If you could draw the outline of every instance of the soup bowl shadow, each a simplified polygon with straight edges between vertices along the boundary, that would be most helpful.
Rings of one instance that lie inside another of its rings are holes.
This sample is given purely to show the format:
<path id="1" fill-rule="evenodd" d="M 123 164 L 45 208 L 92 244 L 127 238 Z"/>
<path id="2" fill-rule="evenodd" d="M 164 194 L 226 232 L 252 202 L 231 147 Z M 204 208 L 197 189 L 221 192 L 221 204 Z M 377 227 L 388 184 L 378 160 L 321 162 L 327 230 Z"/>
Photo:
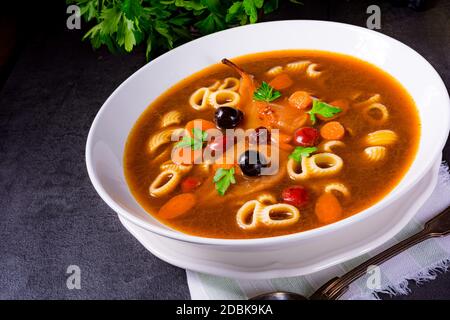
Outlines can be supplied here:
<path id="1" fill-rule="evenodd" d="M 165 261 L 184 268 L 218 275 L 245 278 L 261 278 L 291 276 L 313 272 L 355 257 L 380 245 L 391 238 L 406 225 L 429 195 L 436 182 L 437 170 L 442 150 L 449 133 L 450 111 L 450 100 L 444 84 L 436 71 L 421 55 L 395 39 L 367 29 L 339 23 L 319 21 L 278 21 L 239 27 L 216 33 L 185 44 L 163 55 L 147 64 L 132 75 L 115 90 L 103 105 L 94 120 L 88 135 L 86 150 L 86 162 L 89 176 L 98 194 L 118 215 L 124 225 L 146 248 Z M 124 175 L 123 164 L 124 149 L 127 137 L 136 120 L 152 101 L 177 82 L 198 71 L 227 57 L 231 58 L 252 53 L 284 49 L 313 49 L 347 54 L 374 64 L 395 77 L 411 95 L 417 106 L 421 123 L 421 135 L 417 154 L 409 170 L 397 186 L 383 199 L 371 207 L 355 215 L 330 225 L 299 233 L 269 238 L 251 239 L 216 239 L 188 235 L 169 228 L 152 217 L 138 204 L 129 191 Z"/>

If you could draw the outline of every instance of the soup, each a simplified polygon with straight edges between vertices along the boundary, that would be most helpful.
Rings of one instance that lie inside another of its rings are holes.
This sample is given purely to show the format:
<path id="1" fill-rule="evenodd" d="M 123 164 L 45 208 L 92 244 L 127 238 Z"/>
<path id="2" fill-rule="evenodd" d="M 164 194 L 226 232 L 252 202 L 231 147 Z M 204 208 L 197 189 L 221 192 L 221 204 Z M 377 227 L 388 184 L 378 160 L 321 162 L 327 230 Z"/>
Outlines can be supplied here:
<path id="1" fill-rule="evenodd" d="M 156 99 L 140 116 L 130 133 L 125 147 L 124 162 L 125 176 L 131 192 L 143 208 L 164 224 L 185 233 L 205 237 L 238 239 L 279 236 L 303 231 L 330 224 L 355 214 L 375 204 L 397 185 L 410 166 L 416 153 L 420 132 L 419 118 L 412 98 L 394 78 L 371 64 L 349 56 L 321 51 L 287 50 L 248 55 L 215 64 L 183 80 Z"/>

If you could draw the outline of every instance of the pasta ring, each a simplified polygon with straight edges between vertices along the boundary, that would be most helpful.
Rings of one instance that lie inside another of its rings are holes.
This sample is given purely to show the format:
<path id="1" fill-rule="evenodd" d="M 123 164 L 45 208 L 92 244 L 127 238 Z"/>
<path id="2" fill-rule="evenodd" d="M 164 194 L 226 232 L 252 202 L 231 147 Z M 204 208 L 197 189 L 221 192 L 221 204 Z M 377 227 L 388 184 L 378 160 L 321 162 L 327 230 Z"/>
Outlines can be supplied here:
<path id="1" fill-rule="evenodd" d="M 287 163 L 287 170 L 288 174 L 292 179 L 297 181 L 306 179 L 314 177 L 322 177 L 331 176 L 340 172 L 343 167 L 343 161 L 340 157 L 335 154 L 331 153 L 320 153 L 307 157 L 302 157 L 301 165 L 301 172 L 297 172 L 298 166 L 294 159 L 289 159 Z M 325 163 L 329 166 L 327 168 L 323 168 L 318 164 L 323 164 L 321 163 Z"/>
<path id="2" fill-rule="evenodd" d="M 218 79 L 215 83 L 207 87 L 210 91 L 214 91 L 218 89 L 220 87 L 221 83 Z"/>
<path id="3" fill-rule="evenodd" d="M 365 139 L 365 142 L 370 146 L 382 146 L 394 144 L 398 139 L 397 135 L 394 131 L 390 130 L 377 130 L 379 131 L 372 132 L 367 135 Z"/>
<path id="4" fill-rule="evenodd" d="M 305 171 L 306 163 L 308 158 L 302 157 L 302 160 L 300 164 L 298 163 L 293 159 L 292 158 L 288 160 L 287 165 L 287 171 L 289 176 L 294 180 L 303 180 L 309 177 L 309 173 Z M 299 167 L 301 168 L 301 172 L 297 172 Z"/>
<path id="5" fill-rule="evenodd" d="M 259 195 L 258 194 L 257 200 L 262 204 L 267 205 L 276 203 L 276 199 L 274 195 L 266 192 L 267 193 L 263 193 Z"/>
<path id="6" fill-rule="evenodd" d="M 159 132 L 155 134 L 149 139 L 148 146 L 150 153 L 152 153 L 159 149 L 159 147 L 165 144 L 172 142 L 172 135 L 175 131 L 180 129 L 181 128 L 178 128 L 174 129 L 167 129 Z"/>
<path id="7" fill-rule="evenodd" d="M 149 188 L 149 192 L 151 196 L 156 197 L 160 197 L 165 195 L 175 190 L 175 189 L 181 180 L 181 174 L 177 171 L 170 169 L 166 169 L 159 174 L 152 183 Z"/>
<path id="8" fill-rule="evenodd" d="M 369 104 L 380 102 L 381 98 L 380 94 L 375 94 L 373 95 L 367 99 L 361 102 L 360 102 L 353 104 L 354 107 L 358 107 L 365 106 Z"/>
<path id="9" fill-rule="evenodd" d="M 321 177 L 333 175 L 337 173 L 342 169 L 343 165 L 343 160 L 338 156 L 332 153 L 321 153 L 310 156 L 312 157 L 307 158 L 306 165 L 306 170 L 311 176 Z M 319 165 L 323 163 L 328 164 L 328 168 L 324 168 Z"/>
<path id="10" fill-rule="evenodd" d="M 299 73 L 305 71 L 307 68 L 311 63 L 311 61 L 307 60 L 302 60 L 300 61 L 292 62 L 287 64 L 286 67 L 287 70 L 293 72 L 297 72 Z"/>
<path id="11" fill-rule="evenodd" d="M 368 147 L 364 149 L 364 153 L 367 159 L 371 162 L 377 162 L 382 160 L 385 159 L 387 150 L 386 147 L 382 146 L 371 146 L 373 147 Z"/>
<path id="12" fill-rule="evenodd" d="M 189 172 L 192 169 L 193 165 L 181 164 L 174 164 L 172 160 L 168 160 L 160 165 L 160 169 L 164 171 L 165 170 L 170 170 L 178 172 L 181 174 L 185 174 Z"/>
<path id="13" fill-rule="evenodd" d="M 181 123 L 182 119 L 182 113 L 176 110 L 174 110 L 164 114 L 161 120 L 161 127 L 165 128 L 173 125 L 177 125 Z"/>
<path id="14" fill-rule="evenodd" d="M 281 66 L 277 66 L 270 68 L 267 72 L 266 70 L 266 75 L 271 76 L 269 77 L 273 77 L 277 75 L 282 73 L 283 71 L 283 67 Z"/>
<path id="15" fill-rule="evenodd" d="M 260 222 L 267 226 L 274 227 L 284 227 L 289 226 L 299 221 L 300 215 L 299 210 L 295 207 L 291 205 L 283 203 L 279 203 L 264 207 L 258 215 Z M 274 219 L 272 216 L 273 213 L 283 213 L 285 217 L 278 219 Z"/>
<path id="16" fill-rule="evenodd" d="M 190 96 L 189 103 L 191 107 L 197 110 L 205 110 L 208 106 L 209 96 L 211 95 L 211 91 L 209 88 L 203 87 L 198 89 Z"/>
<path id="17" fill-rule="evenodd" d="M 251 200 L 244 203 L 238 211 L 236 215 L 236 221 L 239 227 L 246 230 L 253 230 L 257 228 L 258 224 L 258 214 L 262 208 L 261 203 L 257 200 Z M 247 222 L 249 219 L 251 215 L 251 222 L 249 223 Z"/>
<path id="18" fill-rule="evenodd" d="M 373 103 L 364 108 L 364 114 L 367 120 L 373 123 L 373 124 L 380 125 L 384 124 L 388 119 L 389 117 L 389 112 L 386 107 L 386 106 L 380 103 Z M 372 111 L 373 110 L 378 110 L 381 114 L 381 118 L 377 119 L 370 115 L 370 111 Z"/>
<path id="19" fill-rule="evenodd" d="M 311 78 L 314 79 L 318 77 L 322 74 L 322 73 L 323 72 L 316 69 L 320 66 L 318 64 L 314 63 L 311 64 L 310 63 L 306 69 L 306 75 Z"/>
<path id="20" fill-rule="evenodd" d="M 240 95 L 234 91 L 226 89 L 222 89 L 214 92 L 210 94 L 208 100 L 210 105 L 214 107 L 216 109 L 222 106 L 227 106 L 236 107 L 240 100 Z"/>
<path id="21" fill-rule="evenodd" d="M 240 85 L 240 80 L 234 77 L 229 77 L 224 79 L 222 84 L 217 88 L 220 90 L 229 90 L 236 91 L 239 89 Z M 230 85 L 231 83 L 231 87 Z"/>
<path id="22" fill-rule="evenodd" d="M 324 190 L 326 193 L 330 193 L 334 191 L 341 193 L 344 197 L 348 197 L 350 196 L 350 192 L 348 188 L 343 184 L 338 182 L 333 182 L 328 184 L 327 184 L 324 189 Z"/>
<path id="23" fill-rule="evenodd" d="M 341 141 L 337 140 L 328 140 L 330 141 L 326 141 L 319 145 L 319 149 L 320 151 L 333 153 L 334 151 L 334 147 L 345 147 L 345 143 Z"/>

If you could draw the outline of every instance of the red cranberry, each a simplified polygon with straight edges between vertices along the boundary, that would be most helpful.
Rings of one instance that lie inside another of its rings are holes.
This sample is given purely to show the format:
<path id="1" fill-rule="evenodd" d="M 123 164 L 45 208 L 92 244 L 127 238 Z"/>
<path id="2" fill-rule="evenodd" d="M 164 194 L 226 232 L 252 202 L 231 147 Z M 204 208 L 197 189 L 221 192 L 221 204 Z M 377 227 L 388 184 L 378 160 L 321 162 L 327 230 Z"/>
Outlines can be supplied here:
<path id="1" fill-rule="evenodd" d="M 308 201 L 308 194 L 305 188 L 301 186 L 293 186 L 285 188 L 282 192 L 282 198 L 284 203 L 290 204 L 297 207 L 301 207 L 305 205 Z"/>
<path id="2" fill-rule="evenodd" d="M 294 144 L 300 146 L 312 146 L 316 145 L 319 139 L 320 134 L 318 130 L 314 128 L 310 127 L 304 127 L 295 131 L 294 136 Z"/>

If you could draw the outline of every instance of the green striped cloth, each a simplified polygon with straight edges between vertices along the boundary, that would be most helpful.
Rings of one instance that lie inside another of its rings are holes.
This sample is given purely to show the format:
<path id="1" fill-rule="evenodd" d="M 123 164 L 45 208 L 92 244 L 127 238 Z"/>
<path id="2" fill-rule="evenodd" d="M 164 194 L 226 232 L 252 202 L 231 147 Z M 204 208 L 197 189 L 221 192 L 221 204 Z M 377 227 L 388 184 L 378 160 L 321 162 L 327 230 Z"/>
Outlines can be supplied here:
<path id="1" fill-rule="evenodd" d="M 303 276 L 262 280 L 239 280 L 209 275 L 195 272 L 187 271 L 188 282 L 192 299 L 247 299 L 256 295 L 277 290 L 295 292 L 308 296 L 323 284 L 332 278 L 343 274 L 366 260 L 371 256 L 387 248 L 420 230 L 425 222 L 450 205 L 450 177 L 447 165 L 441 164 L 437 187 L 413 220 L 398 234 L 392 239 L 372 252 L 341 264 L 326 269 L 319 272 Z M 392 295 L 403 294 L 408 294 L 408 280 L 412 280 L 418 283 L 435 279 L 437 272 L 445 272 L 450 264 L 450 236 L 448 237 L 428 240 L 416 246 L 393 258 L 380 266 L 380 289 L 374 290 L 367 284 L 369 276 L 362 277 L 353 283 L 341 299 L 377 299 L 380 292 L 387 293 Z"/>

